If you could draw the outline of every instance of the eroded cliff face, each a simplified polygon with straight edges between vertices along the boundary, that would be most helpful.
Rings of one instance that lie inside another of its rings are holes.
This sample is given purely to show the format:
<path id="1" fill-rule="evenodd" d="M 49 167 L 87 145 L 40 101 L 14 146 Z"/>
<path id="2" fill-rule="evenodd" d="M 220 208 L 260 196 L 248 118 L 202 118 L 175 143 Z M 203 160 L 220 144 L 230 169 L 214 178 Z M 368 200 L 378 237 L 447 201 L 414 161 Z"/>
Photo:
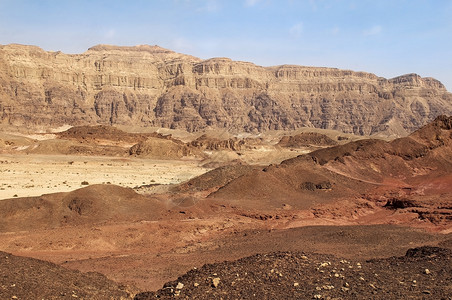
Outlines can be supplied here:
<path id="1" fill-rule="evenodd" d="M 368 73 L 326 68 L 294 66 L 261 67 L 247 62 L 237 62 L 223 57 L 204 60 L 181 54 L 156 46 L 119 47 L 102 45 L 91 48 L 83 54 L 69 55 L 59 52 L 47 52 L 35 46 L 7 45 L 0 47 L 0 118 L 2 123 L 23 126 L 46 126 L 102 124 L 114 125 L 157 126 L 195 131 L 210 127 L 226 128 L 232 131 L 256 132 L 274 129 L 287 130 L 306 126 L 366 135 L 380 133 L 403 135 L 416 129 L 441 114 L 452 114 L 452 96 L 439 81 L 410 74 L 387 80 Z"/>

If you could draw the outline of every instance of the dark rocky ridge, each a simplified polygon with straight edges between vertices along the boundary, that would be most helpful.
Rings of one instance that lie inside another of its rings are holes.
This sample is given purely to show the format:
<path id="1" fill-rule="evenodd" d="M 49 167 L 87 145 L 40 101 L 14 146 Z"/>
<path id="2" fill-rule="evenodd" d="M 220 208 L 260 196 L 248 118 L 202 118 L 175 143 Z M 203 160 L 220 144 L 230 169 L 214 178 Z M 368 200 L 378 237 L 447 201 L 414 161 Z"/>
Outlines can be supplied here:
<path id="1" fill-rule="evenodd" d="M 452 96 L 439 81 L 410 74 L 388 80 L 369 73 L 335 69 L 286 65 L 273 67 L 262 67 L 246 62 L 239 62 L 224 58 L 215 58 L 204 60 L 181 54 L 156 46 L 121 47 L 102 45 L 93 47 L 83 54 L 69 55 L 59 52 L 47 52 L 35 46 L 8 45 L 0 47 L 0 123 L 29 127 L 70 125 L 119 124 L 176 128 L 197 131 L 209 127 L 227 128 L 233 131 L 260 132 L 273 129 L 289 130 L 304 127 L 311 127 L 340 130 L 344 132 L 366 135 L 379 133 L 403 135 L 413 131 L 441 114 L 452 114 Z"/>
<path id="2" fill-rule="evenodd" d="M 299 252 L 288 252 L 265 254 L 259 254 L 234 261 L 205 265 L 198 270 L 190 271 L 176 280 L 165 284 L 163 288 L 155 292 L 147 292 L 136 295 L 134 299 L 138 300 L 153 299 L 173 299 L 177 297 L 185 299 L 343 299 L 449 299 L 452 291 L 451 281 L 451 250 L 428 246 L 408 250 L 405 256 L 364 261 L 346 260 L 331 256 Z"/>

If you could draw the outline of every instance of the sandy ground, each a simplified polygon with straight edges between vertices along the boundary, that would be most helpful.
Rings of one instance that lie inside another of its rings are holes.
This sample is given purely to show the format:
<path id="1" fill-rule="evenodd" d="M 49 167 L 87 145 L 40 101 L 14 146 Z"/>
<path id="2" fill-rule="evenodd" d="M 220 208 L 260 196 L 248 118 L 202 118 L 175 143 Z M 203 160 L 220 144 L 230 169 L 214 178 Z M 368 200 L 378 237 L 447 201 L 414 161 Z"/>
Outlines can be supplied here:
<path id="1" fill-rule="evenodd" d="M 210 170 L 199 166 L 198 161 L 190 160 L 162 160 L 131 158 L 80 156 L 50 155 L 40 155 L 0 154 L 0 199 L 4 199 L 16 197 L 37 196 L 50 193 L 71 191 L 86 186 L 81 183 L 85 181 L 91 184 L 111 183 L 125 187 L 133 187 L 151 184 L 172 184 L 182 182 Z"/>

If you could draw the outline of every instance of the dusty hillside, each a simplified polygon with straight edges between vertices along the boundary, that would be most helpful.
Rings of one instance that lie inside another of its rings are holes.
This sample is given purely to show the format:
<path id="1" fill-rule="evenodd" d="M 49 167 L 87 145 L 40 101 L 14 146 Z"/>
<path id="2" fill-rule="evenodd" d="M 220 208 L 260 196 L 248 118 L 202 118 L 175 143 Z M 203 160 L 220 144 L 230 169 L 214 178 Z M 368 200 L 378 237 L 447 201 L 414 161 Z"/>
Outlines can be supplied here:
<path id="1" fill-rule="evenodd" d="M 307 127 L 334 129 L 349 133 L 367 135 L 379 133 L 401 135 L 411 132 L 439 115 L 452 113 L 452 96 L 439 81 L 410 74 L 388 80 L 369 73 L 344 70 L 286 65 L 273 67 L 262 67 L 246 62 L 233 61 L 226 58 L 215 58 L 203 60 L 155 46 L 120 47 L 102 45 L 93 47 L 83 54 L 69 55 L 59 52 L 46 52 L 35 46 L 7 45 L 0 47 L 0 119 L 3 124 L 43 127 L 64 125 L 110 124 L 177 128 L 195 131 L 210 127 L 224 128 L 240 132 L 246 131 L 251 132 L 278 129 L 286 130 Z"/>

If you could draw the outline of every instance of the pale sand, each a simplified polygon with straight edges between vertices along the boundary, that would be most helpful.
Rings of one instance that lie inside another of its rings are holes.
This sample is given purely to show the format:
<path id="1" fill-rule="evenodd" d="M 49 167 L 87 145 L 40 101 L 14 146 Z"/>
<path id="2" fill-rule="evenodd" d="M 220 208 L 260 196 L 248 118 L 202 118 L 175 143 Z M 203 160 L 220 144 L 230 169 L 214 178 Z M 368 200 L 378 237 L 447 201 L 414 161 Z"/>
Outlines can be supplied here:
<path id="1" fill-rule="evenodd" d="M 188 160 L 163 160 L 115 157 L 74 156 L 58 155 L 46 155 L 0 154 L 0 199 L 6 199 L 16 197 L 37 196 L 50 193 L 71 191 L 86 186 L 82 184 L 83 180 L 91 184 L 105 184 L 109 183 L 127 187 L 133 187 L 151 184 L 170 184 L 179 183 L 204 173 L 210 169 L 200 167 L 198 161 Z"/>

